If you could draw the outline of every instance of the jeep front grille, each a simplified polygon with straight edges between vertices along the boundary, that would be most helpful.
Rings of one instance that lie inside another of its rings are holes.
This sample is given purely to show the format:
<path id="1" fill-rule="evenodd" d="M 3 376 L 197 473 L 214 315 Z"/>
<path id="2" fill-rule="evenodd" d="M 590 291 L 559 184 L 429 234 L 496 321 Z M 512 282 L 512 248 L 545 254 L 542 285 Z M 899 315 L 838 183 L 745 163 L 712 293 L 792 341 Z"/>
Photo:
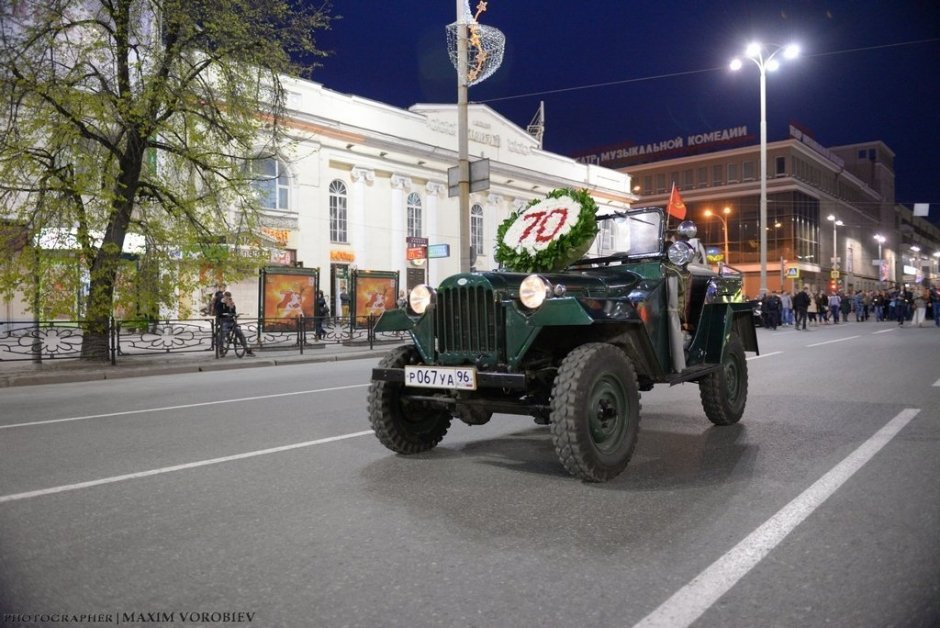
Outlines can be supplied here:
<path id="1" fill-rule="evenodd" d="M 435 316 L 435 325 L 439 354 L 464 354 L 468 357 L 478 357 L 482 354 L 488 354 L 495 358 L 499 348 L 499 342 L 503 335 L 504 324 L 500 304 L 496 299 L 494 291 L 488 286 L 460 286 L 443 288 L 438 292 Z"/>

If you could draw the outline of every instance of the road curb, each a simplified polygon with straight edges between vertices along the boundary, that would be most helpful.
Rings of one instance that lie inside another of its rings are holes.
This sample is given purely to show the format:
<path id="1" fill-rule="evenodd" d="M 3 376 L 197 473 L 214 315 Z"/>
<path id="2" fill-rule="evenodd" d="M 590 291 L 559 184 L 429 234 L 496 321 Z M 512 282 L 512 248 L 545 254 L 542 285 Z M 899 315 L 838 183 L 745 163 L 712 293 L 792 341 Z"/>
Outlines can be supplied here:
<path id="1" fill-rule="evenodd" d="M 206 372 L 341 361 L 382 358 L 386 351 L 365 350 L 326 355 L 297 355 L 281 357 L 261 357 L 230 360 L 226 359 L 177 364 L 169 363 L 145 365 L 80 368 L 58 368 L 45 371 L 39 370 L 14 373 L 0 374 L 0 388 L 65 383 L 78 383 L 92 381 L 126 379 L 140 377 Z"/>

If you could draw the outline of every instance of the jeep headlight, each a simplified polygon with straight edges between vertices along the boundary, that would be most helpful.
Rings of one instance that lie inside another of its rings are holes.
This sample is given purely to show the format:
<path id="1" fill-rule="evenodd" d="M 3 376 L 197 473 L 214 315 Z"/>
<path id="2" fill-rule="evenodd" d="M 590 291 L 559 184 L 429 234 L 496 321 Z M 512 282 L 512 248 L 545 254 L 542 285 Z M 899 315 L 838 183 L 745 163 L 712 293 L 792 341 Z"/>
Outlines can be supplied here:
<path id="1" fill-rule="evenodd" d="M 519 289 L 519 298 L 522 305 L 529 309 L 536 309 L 541 306 L 551 293 L 552 288 L 549 282 L 538 274 L 533 274 L 526 277 L 521 283 Z"/>
<path id="2" fill-rule="evenodd" d="M 694 249 L 690 244 L 684 241 L 679 241 L 674 243 L 669 247 L 667 254 L 669 261 L 678 266 L 683 266 L 690 262 L 694 255 Z"/>
<path id="3" fill-rule="evenodd" d="M 410 309 L 416 314 L 421 315 L 425 312 L 432 301 L 434 290 L 425 284 L 419 284 L 410 292 L 408 300 Z"/>

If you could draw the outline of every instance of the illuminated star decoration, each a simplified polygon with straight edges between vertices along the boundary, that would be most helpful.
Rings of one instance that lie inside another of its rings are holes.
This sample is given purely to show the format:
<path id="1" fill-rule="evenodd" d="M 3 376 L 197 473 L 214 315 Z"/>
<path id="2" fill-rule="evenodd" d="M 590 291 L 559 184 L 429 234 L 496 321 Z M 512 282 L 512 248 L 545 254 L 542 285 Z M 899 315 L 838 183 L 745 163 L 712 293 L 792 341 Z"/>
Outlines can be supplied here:
<path id="1" fill-rule="evenodd" d="M 488 56 L 484 50 L 477 21 L 479 17 L 487 8 L 487 1 L 481 0 L 476 7 L 477 10 L 473 18 L 473 23 L 469 25 L 469 31 L 470 35 L 469 40 L 470 45 L 475 48 L 477 52 L 475 58 L 476 65 L 468 71 L 467 79 L 471 83 L 476 80 L 480 73 Z"/>

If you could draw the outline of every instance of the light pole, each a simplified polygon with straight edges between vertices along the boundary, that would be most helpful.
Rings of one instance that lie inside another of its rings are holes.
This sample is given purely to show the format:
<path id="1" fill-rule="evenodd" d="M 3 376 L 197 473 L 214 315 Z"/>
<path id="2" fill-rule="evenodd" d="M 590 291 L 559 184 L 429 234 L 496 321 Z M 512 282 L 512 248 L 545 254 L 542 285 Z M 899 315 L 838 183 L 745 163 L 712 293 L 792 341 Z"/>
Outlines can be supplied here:
<path id="1" fill-rule="evenodd" d="M 709 217 L 714 216 L 721 220 L 723 226 L 724 240 L 724 263 L 729 264 L 728 228 L 726 216 L 730 214 L 731 210 L 730 207 L 724 207 L 722 211 L 725 216 L 714 213 L 709 209 L 705 209 L 704 216 Z"/>
<path id="2" fill-rule="evenodd" d="M 832 266 L 834 270 L 839 270 L 839 259 L 837 245 L 837 227 L 844 225 L 843 221 L 837 219 L 834 215 L 830 214 L 826 219 L 833 222 L 833 249 Z"/>
<path id="3" fill-rule="evenodd" d="M 760 75 L 760 289 L 760 294 L 765 294 L 767 290 L 767 166 L 766 107 L 766 72 L 776 70 L 779 66 L 779 62 L 775 57 L 782 51 L 785 58 L 792 59 L 799 55 L 799 47 L 794 44 L 783 46 L 765 46 L 757 42 L 753 42 L 745 49 L 745 56 L 757 65 Z M 735 71 L 740 70 L 743 65 L 742 59 L 736 58 L 730 62 L 730 70 Z"/>
<path id="4" fill-rule="evenodd" d="M 879 234 L 875 234 L 874 238 L 878 243 L 878 279 L 879 285 L 883 285 L 883 269 L 882 250 L 882 246 L 886 239 L 885 237 Z"/>

